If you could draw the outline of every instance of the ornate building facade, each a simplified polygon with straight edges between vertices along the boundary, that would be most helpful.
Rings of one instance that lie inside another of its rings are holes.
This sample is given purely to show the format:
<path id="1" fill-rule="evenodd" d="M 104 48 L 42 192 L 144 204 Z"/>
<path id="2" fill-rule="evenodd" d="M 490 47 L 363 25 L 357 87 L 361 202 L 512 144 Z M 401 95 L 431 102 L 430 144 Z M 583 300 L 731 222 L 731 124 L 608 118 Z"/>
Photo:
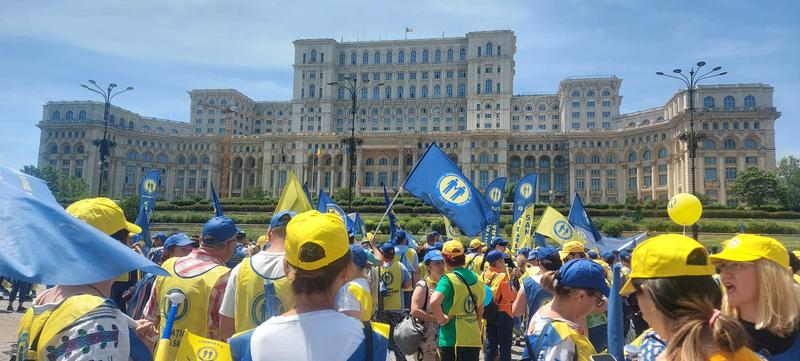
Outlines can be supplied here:
<path id="1" fill-rule="evenodd" d="M 620 115 L 622 79 L 612 76 L 572 77 L 561 81 L 557 91 L 547 94 L 513 94 L 516 40 L 512 31 L 485 31 L 454 38 L 353 42 L 338 42 L 332 39 L 295 40 L 293 98 L 289 101 L 256 101 L 234 89 L 190 90 L 189 122 L 150 118 L 112 105 L 108 132 L 116 144 L 108 161 L 105 193 L 112 197 L 132 196 L 142 176 L 153 167 L 163 170 L 158 193 L 168 200 L 194 195 L 209 197 L 210 183 L 221 184 L 221 177 L 228 177 L 227 195 L 240 195 L 245 189 L 259 187 L 274 196 L 280 192 L 290 171 L 297 173 L 313 193 L 321 188 L 332 190 L 348 186 L 349 157 L 341 139 L 350 135 L 352 102 L 349 91 L 327 84 L 356 78 L 364 86 L 356 93 L 355 132 L 363 141 L 356 154 L 356 193 L 371 195 L 382 193 L 382 183 L 396 190 L 430 143 L 437 143 L 481 190 L 495 177 L 507 176 L 512 183 L 529 172 L 539 172 L 538 201 L 565 200 L 576 191 L 589 203 L 621 203 L 630 195 L 642 200 L 667 199 L 674 194 L 690 190 L 690 160 L 686 144 L 678 137 L 689 129 L 688 93 L 679 91 L 659 107 Z M 738 173 L 751 166 L 767 169 L 776 168 L 774 125 L 780 114 L 773 105 L 773 87 L 763 84 L 721 84 L 701 86 L 695 93 L 695 129 L 705 134 L 696 158 L 697 190 L 722 203 L 730 202 L 730 188 Z M 87 101 L 52 101 L 44 104 L 38 165 L 50 165 L 83 178 L 95 192 L 99 181 L 99 155 L 91 140 L 103 137 L 103 103 Z M 231 165 L 228 174 L 221 175 L 225 129 L 232 129 Z M 237 111 L 224 114 L 231 105 Z"/>

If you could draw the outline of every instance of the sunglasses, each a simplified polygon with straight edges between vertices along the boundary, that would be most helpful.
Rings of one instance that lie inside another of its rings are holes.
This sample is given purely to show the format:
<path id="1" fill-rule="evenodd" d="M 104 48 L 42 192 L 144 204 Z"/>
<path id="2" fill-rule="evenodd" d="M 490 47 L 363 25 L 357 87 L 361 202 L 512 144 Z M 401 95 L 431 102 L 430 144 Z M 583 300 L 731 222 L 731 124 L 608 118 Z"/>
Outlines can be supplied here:
<path id="1" fill-rule="evenodd" d="M 594 293 L 591 294 L 591 295 L 596 298 L 595 307 L 600 308 L 598 307 L 602 307 L 606 302 L 606 299 L 604 298 L 602 294 Z"/>
<path id="2" fill-rule="evenodd" d="M 720 273 L 725 272 L 731 274 L 736 274 L 741 270 L 743 266 L 753 266 L 754 264 L 750 262 L 724 262 L 717 265 L 720 271 Z"/>

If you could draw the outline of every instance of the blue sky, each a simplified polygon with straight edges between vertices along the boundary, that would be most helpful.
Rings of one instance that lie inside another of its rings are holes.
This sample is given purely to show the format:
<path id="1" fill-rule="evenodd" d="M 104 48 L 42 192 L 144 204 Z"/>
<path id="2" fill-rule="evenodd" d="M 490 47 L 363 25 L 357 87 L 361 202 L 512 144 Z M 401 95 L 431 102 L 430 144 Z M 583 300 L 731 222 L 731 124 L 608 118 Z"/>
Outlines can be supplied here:
<path id="1" fill-rule="evenodd" d="M 459 36 L 474 30 L 513 29 L 517 37 L 515 93 L 555 91 L 561 78 L 578 75 L 614 74 L 622 78 L 623 113 L 662 105 L 679 87 L 679 82 L 654 75 L 655 71 L 689 66 L 699 60 L 724 67 L 730 74 L 718 79 L 720 83 L 766 83 L 775 87 L 774 103 L 782 115 L 776 124 L 777 156 L 800 155 L 800 143 L 793 139 L 800 131 L 800 26 L 796 19 L 800 1 L 639 1 L 629 0 L 487 1 L 457 0 L 403 1 L 187 1 L 75 1 L 4 1 L 0 21 L 0 165 L 16 168 L 36 163 L 40 130 L 34 125 L 42 118 L 42 105 L 49 100 L 97 100 L 96 95 L 78 86 L 89 78 L 137 88 L 115 100 L 115 104 L 144 115 L 186 121 L 189 117 L 188 90 L 196 88 L 236 88 L 256 100 L 288 100 L 291 96 L 293 40 L 303 38 L 368 39 L 403 39 L 405 26 L 414 28 L 411 38 Z"/>

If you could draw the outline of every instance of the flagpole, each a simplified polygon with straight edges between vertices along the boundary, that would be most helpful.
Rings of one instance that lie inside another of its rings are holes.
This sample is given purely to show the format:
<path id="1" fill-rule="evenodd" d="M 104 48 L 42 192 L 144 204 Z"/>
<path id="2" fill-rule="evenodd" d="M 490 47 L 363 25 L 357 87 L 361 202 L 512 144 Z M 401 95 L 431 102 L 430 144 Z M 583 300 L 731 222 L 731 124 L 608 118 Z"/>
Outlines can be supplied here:
<path id="1" fill-rule="evenodd" d="M 387 208 L 387 209 L 382 216 L 374 232 L 373 233 L 378 235 L 380 226 L 385 218 L 391 210 L 393 206 L 393 205 L 400 194 L 402 193 L 403 189 L 401 186 L 392 200 Z"/>

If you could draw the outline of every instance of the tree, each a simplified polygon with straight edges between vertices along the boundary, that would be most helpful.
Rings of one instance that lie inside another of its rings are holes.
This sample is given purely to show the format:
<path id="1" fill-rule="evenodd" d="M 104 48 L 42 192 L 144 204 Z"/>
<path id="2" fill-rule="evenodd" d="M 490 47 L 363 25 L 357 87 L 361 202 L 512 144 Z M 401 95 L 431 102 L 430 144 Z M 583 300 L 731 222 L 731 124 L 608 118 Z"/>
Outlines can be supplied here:
<path id="1" fill-rule="evenodd" d="M 51 191 L 58 202 L 63 203 L 70 203 L 76 200 L 89 196 L 88 186 L 82 178 L 73 176 L 66 172 L 57 170 L 49 165 L 40 168 L 32 165 L 23 166 L 21 172 L 36 177 L 45 181 Z"/>
<path id="2" fill-rule="evenodd" d="M 781 198 L 782 204 L 788 208 L 795 210 L 800 210 L 800 158 L 789 156 L 781 159 L 775 173 L 778 179 L 779 185 L 781 189 Z"/>
<path id="3" fill-rule="evenodd" d="M 732 188 L 733 198 L 738 201 L 743 202 L 750 206 L 762 206 L 768 204 L 776 204 L 780 202 L 781 194 L 778 177 L 773 173 L 759 168 L 751 167 L 738 175 Z"/>

